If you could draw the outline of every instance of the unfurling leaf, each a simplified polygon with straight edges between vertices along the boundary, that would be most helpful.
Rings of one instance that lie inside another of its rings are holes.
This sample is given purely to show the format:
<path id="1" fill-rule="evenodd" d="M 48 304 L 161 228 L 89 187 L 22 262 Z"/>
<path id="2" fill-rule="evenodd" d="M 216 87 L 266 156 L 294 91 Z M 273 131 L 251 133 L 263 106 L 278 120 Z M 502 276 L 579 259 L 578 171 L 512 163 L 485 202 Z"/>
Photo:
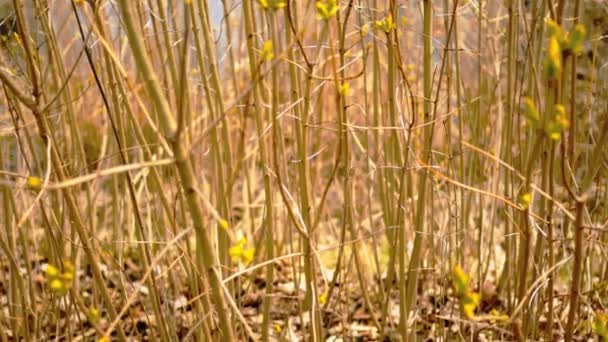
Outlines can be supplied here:
<path id="1" fill-rule="evenodd" d="M 528 97 L 527 97 L 523 99 L 523 103 L 525 111 L 524 112 L 528 121 L 529 124 L 534 128 L 538 127 L 538 123 L 540 120 L 540 114 L 536 106 L 536 105 L 532 99 Z"/>
<path id="2" fill-rule="evenodd" d="M 586 28 L 582 24 L 578 24 L 569 32 L 568 37 L 567 47 L 573 54 L 578 55 L 582 53 L 584 49 L 584 42 L 586 35 Z"/>
<path id="3" fill-rule="evenodd" d="M 219 226 L 224 230 L 229 230 L 229 223 L 228 221 L 224 219 L 220 219 L 218 222 Z"/>
<path id="4" fill-rule="evenodd" d="M 247 239 L 243 236 L 236 244 L 229 248 L 229 254 L 234 262 L 239 263 L 243 265 L 247 265 L 253 260 L 254 256 L 254 248 L 247 248 Z"/>
<path id="5" fill-rule="evenodd" d="M 562 68 L 562 54 L 560 44 L 556 37 L 551 37 L 549 40 L 549 44 L 545 64 L 545 68 L 548 78 L 559 78 Z"/>
<path id="6" fill-rule="evenodd" d="M 604 341 L 608 340 L 608 313 L 598 311 L 598 312 L 595 313 L 595 319 L 593 320 L 592 327 L 593 332 L 603 339 Z"/>
<path id="7" fill-rule="evenodd" d="M 269 62 L 274 59 L 274 48 L 271 40 L 268 40 L 264 42 L 264 46 L 262 49 L 262 58 L 265 62 Z"/>
<path id="8" fill-rule="evenodd" d="M 51 264 L 47 265 L 45 272 L 46 278 L 47 283 L 52 292 L 53 292 L 60 296 L 67 294 L 72 285 L 74 279 L 75 271 L 74 266 L 67 260 L 64 264 L 64 270 L 62 273 L 59 268 Z"/>
<path id="9" fill-rule="evenodd" d="M 455 265 L 453 269 L 453 284 L 455 291 L 458 296 L 464 295 L 469 289 L 470 278 L 459 265 Z"/>
<path id="10" fill-rule="evenodd" d="M 561 26 L 555 21 L 551 19 L 548 19 L 546 23 L 547 28 L 548 36 L 552 38 L 555 38 L 557 42 L 561 44 L 565 41 L 565 35 L 563 30 Z"/>
<path id="11" fill-rule="evenodd" d="M 287 6 L 286 0 L 258 0 L 258 2 L 262 8 L 266 9 L 275 10 L 283 8 Z"/>
<path id="12" fill-rule="evenodd" d="M 547 134 L 551 139 L 556 141 L 560 139 L 564 130 L 568 129 L 570 126 L 570 122 L 566 115 L 564 106 L 559 104 L 554 106 L 553 116 L 551 119 L 546 125 L 545 130 Z"/>
<path id="13" fill-rule="evenodd" d="M 386 33 L 391 33 L 389 32 L 396 28 L 396 25 L 391 15 L 387 16 L 387 17 L 380 20 L 376 21 L 376 26 L 379 30 L 380 29 Z"/>
<path id="14" fill-rule="evenodd" d="M 349 95 L 350 93 L 350 86 L 348 82 L 345 82 L 341 84 L 339 88 L 339 94 L 343 97 L 345 97 Z"/>
<path id="15" fill-rule="evenodd" d="M 41 187 L 43 183 L 43 181 L 42 179 L 37 177 L 29 176 L 27 179 L 27 185 L 29 189 L 35 190 L 39 190 Z"/>
<path id="16" fill-rule="evenodd" d="M 471 319 L 475 317 L 475 311 L 480 303 L 480 294 L 473 292 L 467 292 L 462 296 L 461 301 L 462 311 L 466 318 Z"/>
<path id="17" fill-rule="evenodd" d="M 522 208 L 525 209 L 529 208 L 532 198 L 531 194 L 528 192 L 524 192 L 526 193 L 522 193 L 519 197 L 519 203 Z"/>
<path id="18" fill-rule="evenodd" d="M 327 21 L 337 14 L 340 9 L 338 3 L 337 5 L 337 0 L 320 0 L 316 2 L 317 15 L 318 19 Z"/>

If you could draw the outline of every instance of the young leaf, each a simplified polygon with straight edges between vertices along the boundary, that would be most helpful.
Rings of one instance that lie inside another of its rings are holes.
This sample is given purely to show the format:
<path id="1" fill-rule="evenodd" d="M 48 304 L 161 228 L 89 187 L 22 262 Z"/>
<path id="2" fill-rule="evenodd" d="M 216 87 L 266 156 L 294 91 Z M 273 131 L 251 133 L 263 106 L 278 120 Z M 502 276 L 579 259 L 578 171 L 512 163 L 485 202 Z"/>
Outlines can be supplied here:
<path id="1" fill-rule="evenodd" d="M 345 82 L 341 84 L 339 88 L 339 94 L 344 97 L 348 96 L 350 93 L 350 86 L 348 82 Z"/>
<path id="2" fill-rule="evenodd" d="M 459 296 L 463 295 L 467 293 L 469 289 L 470 278 L 459 265 L 455 265 L 453 269 L 453 284 L 456 294 Z"/>
<path id="3" fill-rule="evenodd" d="M 258 2 L 262 8 L 266 9 L 275 10 L 283 8 L 287 6 L 286 0 L 258 0 Z"/>
<path id="4" fill-rule="evenodd" d="M 247 242 L 246 238 L 242 237 L 236 244 L 229 248 L 229 254 L 234 262 L 239 263 L 243 265 L 247 265 L 253 260 L 254 254 L 254 248 L 246 248 Z"/>
<path id="5" fill-rule="evenodd" d="M 552 38 L 555 38 L 558 43 L 562 44 L 565 40 L 565 35 L 563 30 L 559 24 L 555 21 L 551 19 L 548 19 L 546 23 L 548 35 Z"/>
<path id="6" fill-rule="evenodd" d="M 396 25 L 391 15 L 390 15 L 380 20 L 376 21 L 376 27 L 380 29 L 386 33 L 388 33 L 392 30 L 396 28 Z"/>
<path id="7" fill-rule="evenodd" d="M 558 78 L 560 75 L 562 67 L 562 61 L 561 48 L 557 38 L 553 36 L 549 40 L 549 44 L 546 57 L 545 68 L 548 78 Z"/>
<path id="8" fill-rule="evenodd" d="M 578 55 L 582 53 L 584 49 L 584 42 L 586 35 L 586 31 L 585 27 L 581 24 L 577 24 L 568 35 L 568 42 L 567 47 L 573 54 Z"/>
<path id="9" fill-rule="evenodd" d="M 519 203 L 522 208 L 525 209 L 529 208 L 532 198 L 531 194 L 528 192 L 524 193 L 522 193 L 519 197 Z"/>
<path id="10" fill-rule="evenodd" d="M 461 302 L 462 310 L 466 318 L 471 319 L 475 317 L 475 311 L 478 306 L 480 302 L 480 294 L 473 292 L 468 292 L 462 297 Z"/>
<path id="11" fill-rule="evenodd" d="M 316 2 L 317 15 L 318 19 L 327 21 L 337 14 L 339 7 L 336 0 L 320 0 Z"/>
<path id="12" fill-rule="evenodd" d="M 42 179 L 37 177 L 29 176 L 27 179 L 27 185 L 29 189 L 35 190 L 39 190 L 41 187 L 43 183 L 43 181 Z"/>
<path id="13" fill-rule="evenodd" d="M 528 97 L 523 98 L 524 112 L 530 126 L 534 128 L 538 128 L 538 123 L 540 120 L 540 114 L 536 106 L 536 105 L 532 99 Z"/>
<path id="14" fill-rule="evenodd" d="M 268 62 L 275 58 L 273 47 L 273 42 L 270 40 L 268 40 L 264 42 L 262 52 L 262 59 L 266 62 Z"/>
<path id="15" fill-rule="evenodd" d="M 558 126 L 563 130 L 568 129 L 570 126 L 570 122 L 567 116 L 566 117 L 565 107 L 560 104 L 556 104 L 554 108 L 555 117 L 555 121 Z"/>
<path id="16" fill-rule="evenodd" d="M 218 222 L 219 225 L 222 229 L 227 231 L 230 228 L 229 223 L 226 219 L 220 219 Z"/>
<path id="17" fill-rule="evenodd" d="M 595 318 L 592 324 L 592 328 L 593 332 L 603 339 L 604 341 L 608 340 L 608 314 L 603 312 L 596 312 L 595 314 Z"/>

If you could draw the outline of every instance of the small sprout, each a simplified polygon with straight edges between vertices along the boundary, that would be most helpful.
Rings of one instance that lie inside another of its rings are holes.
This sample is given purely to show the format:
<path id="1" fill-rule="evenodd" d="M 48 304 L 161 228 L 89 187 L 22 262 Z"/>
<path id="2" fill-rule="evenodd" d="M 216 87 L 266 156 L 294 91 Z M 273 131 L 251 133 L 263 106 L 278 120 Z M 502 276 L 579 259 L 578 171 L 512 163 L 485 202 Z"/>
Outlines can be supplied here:
<path id="1" fill-rule="evenodd" d="M 287 4 L 286 0 L 258 0 L 259 3 L 261 7 L 267 10 L 269 9 L 271 10 L 275 10 L 283 8 L 287 6 Z"/>
<path id="2" fill-rule="evenodd" d="M 553 36 L 549 40 L 549 46 L 547 51 L 547 55 L 545 64 L 545 68 L 548 78 L 558 78 L 561 72 L 562 66 L 562 52 L 557 38 Z"/>
<path id="3" fill-rule="evenodd" d="M 229 223 L 228 221 L 224 219 L 220 219 L 218 222 L 219 226 L 224 230 L 229 230 Z"/>
<path id="4" fill-rule="evenodd" d="M 465 272 L 459 265 L 455 265 L 453 269 L 453 284 L 455 291 L 458 296 L 465 294 L 469 288 L 470 278 Z"/>
<path id="5" fill-rule="evenodd" d="M 340 8 L 337 3 L 337 0 L 320 0 L 316 2 L 317 15 L 318 19 L 327 21 L 337 14 Z"/>
<path id="6" fill-rule="evenodd" d="M 586 28 L 582 24 L 578 24 L 569 32 L 568 37 L 567 47 L 569 51 L 576 55 L 580 55 L 584 49 L 584 42 L 586 35 Z"/>
<path id="7" fill-rule="evenodd" d="M 65 261 L 67 262 L 64 262 L 64 267 L 65 271 L 64 274 L 66 273 L 70 273 L 72 278 L 75 271 L 73 264 L 69 261 Z"/>
<path id="8" fill-rule="evenodd" d="M 452 270 L 453 276 L 453 284 L 455 292 L 460 301 L 461 309 L 464 316 L 468 319 L 473 319 L 475 316 L 475 309 L 479 306 L 480 302 L 480 295 L 470 290 L 470 277 L 466 273 L 459 265 L 455 265 Z"/>
<path id="9" fill-rule="evenodd" d="M 528 97 L 526 97 L 523 101 L 525 112 L 526 117 L 530 126 L 535 127 L 537 127 L 540 120 L 540 114 L 536 106 L 536 105 L 532 99 Z"/>
<path id="10" fill-rule="evenodd" d="M 604 340 L 608 340 L 608 313 L 602 312 L 597 311 L 596 313 L 595 311 L 595 317 L 592 323 L 592 331 Z"/>
<path id="11" fill-rule="evenodd" d="M 321 305 L 325 305 L 328 299 L 328 296 L 327 292 L 324 293 L 319 296 L 319 302 Z"/>
<path id="12" fill-rule="evenodd" d="M 99 337 L 98 342 L 110 342 L 110 338 L 108 336 L 104 336 L 100 338 Z"/>
<path id="13" fill-rule="evenodd" d="M 43 181 L 42 179 L 37 177 L 36 177 L 31 176 L 27 177 L 27 184 L 28 188 L 34 190 L 38 190 L 42 187 Z"/>
<path id="14" fill-rule="evenodd" d="M 264 42 L 262 52 L 262 59 L 266 62 L 268 62 L 274 59 L 275 55 L 274 56 L 273 42 L 270 40 L 268 40 Z"/>
<path id="15" fill-rule="evenodd" d="M 54 278 L 58 276 L 59 274 L 59 270 L 58 268 L 54 266 L 49 264 L 50 265 L 47 265 L 45 272 L 47 277 L 50 278 Z"/>
<path id="16" fill-rule="evenodd" d="M 524 209 L 528 209 L 531 203 L 532 197 L 530 193 L 528 192 L 524 192 L 526 193 L 522 193 L 519 197 L 519 202 L 520 206 Z"/>
<path id="17" fill-rule="evenodd" d="M 19 36 L 18 32 L 14 32 L 13 35 L 13 37 L 15 41 L 18 45 L 22 45 L 22 43 L 20 35 Z"/>
<path id="18" fill-rule="evenodd" d="M 362 37 L 367 35 L 369 33 L 370 29 L 370 25 L 371 24 L 367 23 L 363 25 L 360 30 L 360 34 Z"/>
<path id="19" fill-rule="evenodd" d="M 379 30 L 380 29 L 386 33 L 391 33 L 389 32 L 396 28 L 396 25 L 391 15 L 388 16 L 380 20 L 376 21 L 376 26 Z"/>
<path id="20" fill-rule="evenodd" d="M 492 322 L 501 321 L 507 321 L 509 318 L 509 316 L 505 314 L 502 313 L 496 309 L 492 309 L 490 312 L 490 316 L 492 316 L 493 317 Z"/>
<path id="21" fill-rule="evenodd" d="M 53 265 L 47 265 L 45 272 L 47 280 L 48 285 L 52 292 L 53 292 L 60 296 L 64 296 L 68 292 L 72 285 L 74 277 L 74 269 L 73 265 L 69 262 L 64 262 L 64 271 L 60 272 L 59 268 Z"/>
<path id="22" fill-rule="evenodd" d="M 74 273 L 72 272 L 65 272 L 60 276 L 62 277 L 64 281 L 72 283 L 71 282 L 73 281 L 74 277 Z"/>
<path id="23" fill-rule="evenodd" d="M 348 82 L 345 82 L 341 84 L 339 88 L 339 94 L 343 97 L 345 97 L 349 95 L 350 93 L 350 86 Z"/>
<path id="24" fill-rule="evenodd" d="M 94 324 L 94 325 L 98 323 L 100 319 L 100 313 L 98 309 L 92 307 L 92 308 L 89 309 L 87 313 L 87 317 L 90 323 Z"/>
<path id="25" fill-rule="evenodd" d="M 246 248 L 247 244 L 247 240 L 245 237 L 241 237 L 235 245 L 229 248 L 229 253 L 233 261 L 239 263 L 243 265 L 247 265 L 253 260 L 254 256 L 254 248 Z"/>
<path id="26" fill-rule="evenodd" d="M 275 332 L 280 333 L 282 332 L 282 328 L 280 324 L 275 324 L 274 323 L 273 328 L 275 331 Z"/>
<path id="27" fill-rule="evenodd" d="M 244 265 L 248 265 L 253 260 L 254 256 L 254 249 L 252 248 L 248 248 L 243 251 L 241 259 L 242 259 L 242 264 Z"/>
<path id="28" fill-rule="evenodd" d="M 550 139 L 555 141 L 559 141 L 560 140 L 562 135 L 560 127 L 558 126 L 556 122 L 552 121 L 547 123 L 546 132 Z"/>
<path id="29" fill-rule="evenodd" d="M 555 21 L 551 19 L 547 19 L 546 26 L 547 26 L 547 30 L 549 37 L 554 38 L 555 38 L 558 43 L 563 43 L 565 39 L 565 34 L 563 30 L 559 24 Z"/>
<path id="30" fill-rule="evenodd" d="M 592 288 L 593 286 L 593 291 L 604 291 L 607 287 L 608 289 L 608 281 L 601 281 L 599 282 L 593 283 Z"/>
<path id="31" fill-rule="evenodd" d="M 466 292 L 461 298 L 461 304 L 463 313 L 467 319 L 473 319 L 475 316 L 475 309 L 479 306 L 480 302 L 480 294 L 473 292 Z"/>
<path id="32" fill-rule="evenodd" d="M 584 26 L 578 23 L 570 32 L 566 32 L 555 22 L 551 20 L 547 20 L 547 25 L 549 36 L 549 43 L 545 65 L 548 78 L 558 78 L 562 68 L 562 55 L 573 54 L 578 55 L 582 53 L 584 49 L 584 42 L 586 35 L 586 30 Z"/>
<path id="33" fill-rule="evenodd" d="M 55 292 L 63 292 L 65 289 L 64 283 L 59 279 L 57 278 L 50 280 L 49 287 Z"/>
<path id="34" fill-rule="evenodd" d="M 570 122 L 566 115 L 564 106 L 560 104 L 556 104 L 554 108 L 553 118 L 547 124 L 545 128 L 546 133 L 551 139 L 556 141 L 560 139 L 564 130 L 568 129 L 570 126 Z"/>
<path id="35" fill-rule="evenodd" d="M 569 128 L 570 126 L 570 122 L 566 115 L 564 106 L 560 104 L 556 104 L 554 109 L 555 111 L 555 122 L 564 130 Z"/>

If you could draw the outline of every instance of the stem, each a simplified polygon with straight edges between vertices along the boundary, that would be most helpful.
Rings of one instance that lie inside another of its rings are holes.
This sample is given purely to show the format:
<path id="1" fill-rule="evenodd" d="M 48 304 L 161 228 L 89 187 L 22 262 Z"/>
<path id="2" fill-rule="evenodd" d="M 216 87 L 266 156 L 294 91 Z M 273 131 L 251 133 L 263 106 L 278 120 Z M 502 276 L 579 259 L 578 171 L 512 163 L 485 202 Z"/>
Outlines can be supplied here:
<path id="1" fill-rule="evenodd" d="M 171 143 L 176 161 L 176 165 L 193 223 L 197 239 L 197 253 L 200 257 L 202 262 L 201 269 L 207 273 L 211 287 L 213 299 L 218 317 L 223 341 L 234 341 L 232 324 L 227 311 L 220 271 L 215 263 L 216 258 L 212 244 L 203 227 L 204 216 L 201 207 L 200 199 L 197 194 L 198 185 L 194 177 L 190 157 L 187 153 L 187 149 L 183 140 L 176 139 L 177 125 L 174 117 L 170 110 L 169 105 L 162 91 L 155 72 L 153 71 L 148 57 L 143 47 L 141 36 L 136 30 L 130 8 L 130 3 L 126 0 L 118 0 L 126 31 L 136 64 L 140 72 L 149 95 L 152 99 L 153 104 L 159 115 L 167 138 Z"/>
<path id="2" fill-rule="evenodd" d="M 424 147 L 422 160 L 428 165 L 431 157 L 432 133 L 433 125 L 428 124 L 432 120 L 431 116 L 432 106 L 431 98 L 432 94 L 432 50 L 433 46 L 432 37 L 432 0 L 423 0 L 423 9 L 424 13 L 423 26 L 423 36 L 424 90 L 424 121 L 425 125 L 424 134 Z M 414 297 L 417 287 L 418 270 L 420 263 L 420 258 L 425 219 L 425 208 L 426 188 L 428 172 L 423 170 L 420 176 L 418 186 L 418 199 L 415 214 L 414 229 L 415 233 L 414 244 L 410 259 L 408 268 L 406 290 L 405 313 L 407 317 L 413 305 Z M 401 332 L 407 342 L 409 336 L 406 330 Z M 456 7 L 457 3 L 453 5 Z"/>
<path id="3" fill-rule="evenodd" d="M 577 201 L 576 206 L 576 215 L 574 224 L 575 234 L 574 239 L 575 237 L 574 255 L 572 275 L 572 282 L 570 290 L 568 319 L 565 331 L 565 341 L 569 342 L 572 340 L 576 316 L 578 311 L 578 302 L 580 294 L 580 285 L 583 265 L 582 258 L 584 252 L 583 237 L 583 230 L 582 223 L 583 225 L 584 201 Z"/>

